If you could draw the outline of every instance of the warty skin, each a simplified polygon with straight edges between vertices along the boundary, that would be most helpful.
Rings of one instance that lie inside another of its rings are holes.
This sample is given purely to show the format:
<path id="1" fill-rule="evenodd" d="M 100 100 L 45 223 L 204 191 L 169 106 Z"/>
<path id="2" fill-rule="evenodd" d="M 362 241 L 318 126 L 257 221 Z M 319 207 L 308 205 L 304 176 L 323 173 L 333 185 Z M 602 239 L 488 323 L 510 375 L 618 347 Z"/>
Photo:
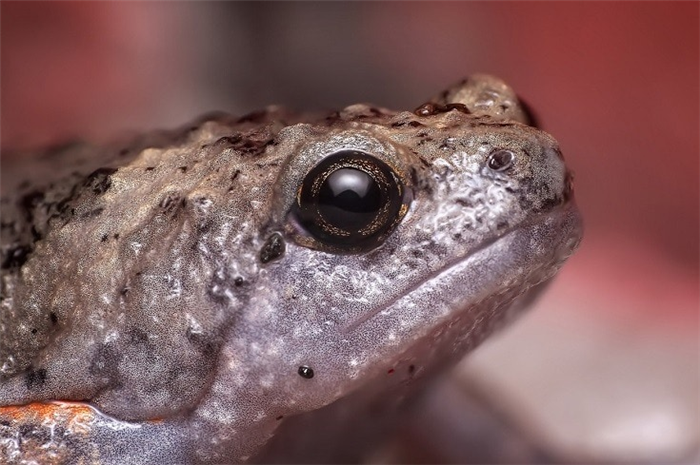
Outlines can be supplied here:
<path id="1" fill-rule="evenodd" d="M 531 126 L 513 91 L 496 77 L 477 75 L 452 87 L 414 112 L 396 112 L 359 103 L 327 115 L 297 115 L 276 107 L 241 118 L 219 115 L 206 117 L 184 130 L 144 134 L 126 147 L 69 146 L 44 157 L 42 166 L 19 166 L 11 176 L 3 171 L 2 230 L 2 301 L 0 305 L 0 457 L 18 462 L 40 456 L 46 462 L 132 463 L 327 460 L 348 452 L 339 444 L 366 444 L 368 437 L 350 441 L 345 430 L 373 413 L 380 431 L 410 395 L 452 365 L 528 303 L 576 249 L 582 236 L 581 220 L 574 203 L 569 174 L 554 138 Z M 388 165 L 403 188 L 403 208 L 392 227 L 367 251 L 326 244 L 305 230 L 292 211 L 308 172 L 327 157 L 350 149 L 368 154 Z M 506 151 L 514 156 L 502 169 L 494 161 L 495 153 Z M 335 437 L 341 439 L 327 450 L 317 444 Z M 301 376 L 300 366 L 313 369 L 313 377 Z"/>

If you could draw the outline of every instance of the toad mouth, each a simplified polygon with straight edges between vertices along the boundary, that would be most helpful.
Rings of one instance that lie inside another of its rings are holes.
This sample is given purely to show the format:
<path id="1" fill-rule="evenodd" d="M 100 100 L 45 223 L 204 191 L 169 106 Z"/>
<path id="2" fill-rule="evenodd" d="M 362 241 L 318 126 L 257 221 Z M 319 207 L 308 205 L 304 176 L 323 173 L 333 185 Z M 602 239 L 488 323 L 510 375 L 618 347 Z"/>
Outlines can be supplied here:
<path id="1" fill-rule="evenodd" d="M 402 299 L 432 286 L 443 277 L 447 280 L 454 280 L 466 275 L 468 270 L 480 262 L 497 255 L 496 250 L 504 244 L 514 244 L 506 248 L 511 258 L 501 263 L 489 262 L 492 269 L 491 273 L 496 275 L 501 274 L 514 262 L 523 263 L 536 263 L 542 260 L 542 250 L 536 247 L 530 239 L 536 236 L 550 238 L 547 257 L 554 256 L 560 264 L 577 248 L 582 236 L 582 220 L 580 214 L 573 201 L 568 201 L 555 208 L 534 216 L 530 219 L 507 230 L 498 236 L 483 241 L 465 255 L 454 259 L 446 265 L 430 273 L 426 278 L 416 282 L 401 295 L 386 302 L 359 318 L 347 324 L 340 330 L 341 334 L 352 333 L 377 316 L 399 305 Z"/>

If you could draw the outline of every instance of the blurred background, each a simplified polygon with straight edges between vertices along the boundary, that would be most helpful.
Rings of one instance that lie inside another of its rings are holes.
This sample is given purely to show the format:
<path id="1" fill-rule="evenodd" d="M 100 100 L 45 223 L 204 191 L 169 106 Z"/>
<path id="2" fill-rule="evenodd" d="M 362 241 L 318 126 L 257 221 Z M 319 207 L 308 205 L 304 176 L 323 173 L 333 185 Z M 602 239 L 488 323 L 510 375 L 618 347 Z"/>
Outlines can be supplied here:
<path id="1" fill-rule="evenodd" d="M 473 72 L 487 72 L 503 78 L 533 107 L 545 130 L 556 136 L 575 175 L 576 195 L 586 221 L 585 242 L 535 309 L 476 351 L 455 373 L 461 379 L 479 379 L 502 396 L 541 441 L 579 457 L 609 461 L 688 461 L 697 456 L 700 437 L 699 256 L 700 3 L 694 2 L 355 2 L 257 2 L 1 2 L 0 98 L 2 165 L 24 150 L 77 137 L 100 141 L 113 139 L 125 132 L 180 126 L 202 113 L 218 109 L 240 115 L 276 102 L 299 110 L 337 109 L 352 103 L 369 102 L 395 109 L 412 109 L 448 85 Z M 420 447 L 440 449 L 428 441 Z"/>

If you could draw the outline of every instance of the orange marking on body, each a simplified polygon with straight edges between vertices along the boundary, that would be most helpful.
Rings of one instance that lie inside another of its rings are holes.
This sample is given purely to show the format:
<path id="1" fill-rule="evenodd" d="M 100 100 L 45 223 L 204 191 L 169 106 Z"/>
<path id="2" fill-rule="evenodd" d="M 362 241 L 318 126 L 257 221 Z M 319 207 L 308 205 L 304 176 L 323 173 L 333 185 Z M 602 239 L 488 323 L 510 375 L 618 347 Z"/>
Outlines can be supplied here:
<path id="1" fill-rule="evenodd" d="M 5 418 L 13 422 L 22 423 L 31 423 L 39 425 L 55 424 L 58 423 L 65 425 L 65 427 L 75 433 L 87 433 L 91 422 L 95 419 L 95 414 L 91 408 L 83 404 L 73 403 L 56 402 L 46 403 L 38 402 L 20 406 L 16 406 L 0 407 L 0 418 Z"/>

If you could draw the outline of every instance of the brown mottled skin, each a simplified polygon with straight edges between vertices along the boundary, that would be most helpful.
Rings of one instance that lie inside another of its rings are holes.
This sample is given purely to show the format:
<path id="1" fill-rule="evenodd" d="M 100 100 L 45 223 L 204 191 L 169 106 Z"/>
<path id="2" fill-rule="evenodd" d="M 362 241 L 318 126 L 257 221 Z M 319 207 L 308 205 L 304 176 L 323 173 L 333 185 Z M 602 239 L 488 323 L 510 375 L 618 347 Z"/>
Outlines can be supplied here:
<path id="1" fill-rule="evenodd" d="M 582 225 L 572 197 L 570 178 L 554 138 L 527 124 L 526 113 L 511 89 L 497 78 L 481 75 L 463 81 L 414 111 L 396 112 L 359 103 L 327 115 L 299 115 L 274 107 L 239 119 L 225 115 L 208 116 L 181 130 L 143 134 L 126 146 L 100 147 L 79 143 L 51 149 L 33 162 L 2 171 L 2 269 L 0 313 L 0 460 L 18 464 L 40 455 L 57 463 L 184 463 L 260 461 L 359 460 L 389 427 L 402 401 L 457 361 L 525 305 L 579 245 Z M 295 213 L 307 173 L 328 157 L 346 151 L 362 152 L 387 168 L 400 193 L 390 193 L 398 202 L 383 232 L 359 247 L 330 242 L 310 232 Z M 80 434 L 74 434 L 77 409 L 81 409 Z"/>

